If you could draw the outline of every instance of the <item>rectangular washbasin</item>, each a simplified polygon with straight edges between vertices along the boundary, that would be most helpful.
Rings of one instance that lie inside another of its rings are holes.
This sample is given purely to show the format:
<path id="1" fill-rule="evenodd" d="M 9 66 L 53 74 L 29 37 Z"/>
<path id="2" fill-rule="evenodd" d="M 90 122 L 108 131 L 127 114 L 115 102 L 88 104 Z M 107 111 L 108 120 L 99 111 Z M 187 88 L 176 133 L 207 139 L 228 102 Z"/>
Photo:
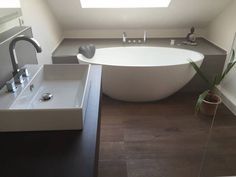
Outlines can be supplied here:
<path id="1" fill-rule="evenodd" d="M 0 131 L 27 131 L 60 130 L 78 130 L 82 129 L 85 116 L 90 85 L 89 75 L 90 71 L 90 65 L 47 65 L 39 66 L 38 69 L 31 70 L 32 65 L 26 65 L 33 74 L 23 85 L 22 84 L 16 93 L 12 93 L 0 92 L 0 99 L 3 98 L 0 102 L 0 127 Z M 5 100 L 8 106 L 4 108 L 5 103 L 1 103 Z"/>

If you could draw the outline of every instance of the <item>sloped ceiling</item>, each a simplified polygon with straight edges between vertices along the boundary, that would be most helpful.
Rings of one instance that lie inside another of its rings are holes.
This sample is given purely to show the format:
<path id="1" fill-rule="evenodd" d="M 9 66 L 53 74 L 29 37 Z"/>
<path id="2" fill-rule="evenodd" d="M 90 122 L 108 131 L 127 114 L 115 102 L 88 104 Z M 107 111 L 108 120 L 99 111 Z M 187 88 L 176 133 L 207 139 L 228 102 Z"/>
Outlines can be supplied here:
<path id="1" fill-rule="evenodd" d="M 192 25 L 199 28 L 203 28 L 208 25 L 210 21 L 211 21 L 227 7 L 233 0 L 173 0 L 168 8 L 158 8 L 136 9 L 82 9 L 79 0 L 47 0 L 49 6 L 55 15 L 64 30 L 95 29 L 140 29 L 145 28 L 151 29 L 182 28 L 186 28 Z"/>

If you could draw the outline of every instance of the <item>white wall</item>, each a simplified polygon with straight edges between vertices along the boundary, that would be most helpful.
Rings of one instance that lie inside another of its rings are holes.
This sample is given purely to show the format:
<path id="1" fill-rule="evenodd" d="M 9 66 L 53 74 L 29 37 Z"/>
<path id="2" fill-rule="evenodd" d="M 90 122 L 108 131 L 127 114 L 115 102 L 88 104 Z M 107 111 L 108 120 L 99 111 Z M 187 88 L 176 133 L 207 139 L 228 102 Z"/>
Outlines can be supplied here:
<path id="1" fill-rule="evenodd" d="M 52 11 L 55 15 L 64 31 L 65 37 L 90 37 L 103 38 L 120 37 L 123 31 L 127 31 L 128 35 L 136 37 L 140 36 L 140 31 L 147 30 L 149 35 L 153 37 L 182 37 L 186 35 L 191 27 L 194 26 L 198 29 L 197 31 L 201 34 L 200 30 L 206 27 L 212 19 L 220 13 L 232 0 L 172 0 L 170 6 L 167 8 L 137 8 L 129 9 L 123 8 L 119 9 L 85 9 L 81 8 L 80 1 L 76 0 L 64 1 L 66 0 L 47 0 Z"/>
<path id="2" fill-rule="evenodd" d="M 233 1 L 225 10 L 212 21 L 208 27 L 207 32 L 208 30 L 207 38 L 212 42 L 216 44 L 222 48 L 228 51 L 230 50 L 233 40 L 234 35 L 236 31 L 236 23 L 235 19 L 236 15 L 236 1 Z"/>
<path id="3" fill-rule="evenodd" d="M 224 49 L 229 53 L 231 48 L 236 30 L 236 19 L 235 21 L 236 13 L 236 1 L 234 0 L 223 12 L 212 21 L 208 27 L 207 32 L 207 39 Z M 230 107 L 232 111 L 236 114 L 236 66 L 229 74 L 227 78 L 225 80 L 221 85 L 221 90 L 226 103 L 228 107 Z"/>
<path id="4" fill-rule="evenodd" d="M 52 52 L 61 40 L 62 38 L 62 32 L 58 23 L 47 4 L 47 2 L 43 0 L 21 0 L 21 4 L 24 22 L 24 25 L 33 27 L 32 28 L 34 37 L 38 40 L 41 45 L 43 49 L 42 53 L 38 54 L 38 60 L 39 64 L 47 64 L 52 62 L 51 60 L 51 56 Z"/>

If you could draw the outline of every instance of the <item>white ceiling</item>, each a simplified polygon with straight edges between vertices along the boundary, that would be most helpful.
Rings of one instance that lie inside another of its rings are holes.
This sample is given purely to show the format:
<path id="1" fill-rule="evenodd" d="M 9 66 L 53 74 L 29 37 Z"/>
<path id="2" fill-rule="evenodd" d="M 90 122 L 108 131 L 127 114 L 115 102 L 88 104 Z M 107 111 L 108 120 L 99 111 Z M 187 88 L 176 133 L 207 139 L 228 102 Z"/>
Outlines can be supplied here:
<path id="1" fill-rule="evenodd" d="M 49 5 L 64 30 L 95 29 L 142 29 L 144 28 L 149 29 L 153 29 L 157 28 L 161 29 L 170 28 L 187 28 L 193 26 L 201 28 L 206 26 L 211 21 L 230 4 L 233 0 L 173 0 L 168 8 L 159 8 L 137 9 L 82 9 L 79 0 L 47 0 Z"/>

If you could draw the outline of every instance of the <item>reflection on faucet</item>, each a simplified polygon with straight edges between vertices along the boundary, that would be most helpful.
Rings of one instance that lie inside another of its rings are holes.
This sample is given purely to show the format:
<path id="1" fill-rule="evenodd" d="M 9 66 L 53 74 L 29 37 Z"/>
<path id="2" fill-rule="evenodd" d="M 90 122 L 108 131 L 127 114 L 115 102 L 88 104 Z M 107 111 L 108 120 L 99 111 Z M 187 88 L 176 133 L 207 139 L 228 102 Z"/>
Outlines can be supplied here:
<path id="1" fill-rule="evenodd" d="M 146 43 L 147 39 L 147 32 L 145 30 L 144 33 L 143 42 Z"/>
<path id="2" fill-rule="evenodd" d="M 127 36 L 126 32 L 123 32 L 122 39 L 123 43 L 126 43 L 127 41 Z"/>

